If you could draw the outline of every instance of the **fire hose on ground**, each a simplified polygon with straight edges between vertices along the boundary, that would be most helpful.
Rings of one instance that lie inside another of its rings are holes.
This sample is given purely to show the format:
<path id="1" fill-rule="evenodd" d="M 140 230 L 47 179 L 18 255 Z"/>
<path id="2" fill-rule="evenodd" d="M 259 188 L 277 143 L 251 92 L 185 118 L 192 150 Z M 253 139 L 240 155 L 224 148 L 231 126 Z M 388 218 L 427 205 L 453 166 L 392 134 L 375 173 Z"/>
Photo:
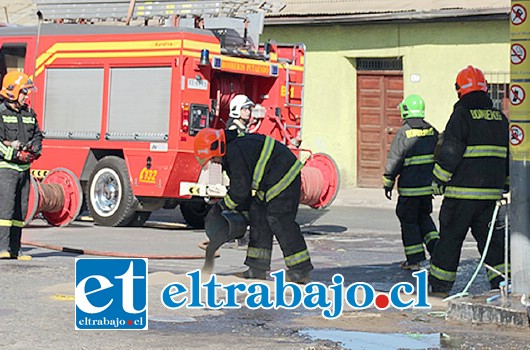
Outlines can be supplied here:
<path id="1" fill-rule="evenodd" d="M 103 251 L 82 249 L 72 248 L 36 242 L 26 241 L 22 241 L 22 245 L 32 246 L 66 253 L 85 255 L 105 256 L 109 257 L 132 258 L 142 258 L 162 260 L 162 259 L 171 260 L 182 260 L 201 259 L 205 259 L 205 255 L 167 255 L 147 254 L 125 253 L 109 251 Z M 220 256 L 217 252 L 216 257 Z"/>
<path id="2" fill-rule="evenodd" d="M 45 221 L 54 226 L 66 226 L 78 216 L 80 212 L 83 200 L 81 186 L 78 179 L 70 170 L 63 168 L 56 168 L 49 172 L 44 179 L 40 182 L 31 177 L 31 183 L 28 207 L 28 213 L 26 217 L 26 223 L 31 222 L 36 215 L 41 213 Z M 188 259 L 204 259 L 206 255 L 167 255 L 128 253 L 73 248 L 37 242 L 27 241 L 21 241 L 22 245 L 30 246 L 67 253 L 76 254 L 128 258 L 169 259 L 177 260 Z M 216 252 L 215 257 L 220 256 Z"/>

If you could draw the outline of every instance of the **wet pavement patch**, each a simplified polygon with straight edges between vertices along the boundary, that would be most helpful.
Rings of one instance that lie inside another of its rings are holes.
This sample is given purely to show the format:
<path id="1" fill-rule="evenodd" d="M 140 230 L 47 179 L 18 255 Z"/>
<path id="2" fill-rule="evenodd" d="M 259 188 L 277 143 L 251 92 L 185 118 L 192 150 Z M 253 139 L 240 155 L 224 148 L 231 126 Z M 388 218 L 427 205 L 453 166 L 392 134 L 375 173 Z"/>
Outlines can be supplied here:
<path id="1" fill-rule="evenodd" d="M 439 333 L 431 334 L 409 333 L 410 334 L 388 333 L 375 333 L 348 331 L 328 329 L 307 329 L 299 331 L 301 335 L 309 336 L 312 340 L 319 339 L 328 340 L 339 343 L 346 349 L 390 350 L 399 349 L 439 349 L 441 345 Z"/>

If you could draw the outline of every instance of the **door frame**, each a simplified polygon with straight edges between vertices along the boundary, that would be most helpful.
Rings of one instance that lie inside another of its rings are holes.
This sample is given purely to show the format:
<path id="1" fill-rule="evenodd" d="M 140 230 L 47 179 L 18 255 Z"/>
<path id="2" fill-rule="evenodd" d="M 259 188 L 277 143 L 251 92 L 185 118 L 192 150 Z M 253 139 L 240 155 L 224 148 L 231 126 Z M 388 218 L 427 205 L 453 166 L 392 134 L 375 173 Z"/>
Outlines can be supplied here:
<path id="1" fill-rule="evenodd" d="M 358 70 L 356 78 L 357 80 L 357 135 L 357 143 L 356 147 L 357 149 L 356 182 L 356 186 L 359 187 L 361 175 L 361 114 L 359 101 L 360 91 L 361 85 L 360 87 L 359 80 L 360 76 L 400 76 L 403 80 L 403 70 Z M 387 149 L 386 151 L 387 142 L 380 142 L 380 152 L 385 155 L 382 161 L 385 162 L 386 161 Z M 385 125 L 380 125 L 381 131 L 388 126 Z M 384 169 L 384 162 L 382 165 Z M 385 99 L 386 97 L 386 91 L 385 93 Z M 383 174 L 381 172 L 381 177 Z"/>

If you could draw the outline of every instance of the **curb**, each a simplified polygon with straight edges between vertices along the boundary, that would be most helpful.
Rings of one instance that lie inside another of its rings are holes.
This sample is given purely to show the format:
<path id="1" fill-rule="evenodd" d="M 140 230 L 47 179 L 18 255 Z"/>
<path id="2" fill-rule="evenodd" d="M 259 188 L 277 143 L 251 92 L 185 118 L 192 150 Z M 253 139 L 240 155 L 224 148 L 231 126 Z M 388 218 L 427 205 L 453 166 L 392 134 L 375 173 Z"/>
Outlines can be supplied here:
<path id="1" fill-rule="evenodd" d="M 520 300 L 520 296 L 512 295 L 505 301 L 499 298 L 490 303 L 485 300 L 499 293 L 499 291 L 491 291 L 491 292 L 479 295 L 449 301 L 447 309 L 447 319 L 451 319 L 466 322 L 505 325 L 519 327 L 529 328 L 529 312 L 526 307 L 521 304 Z"/>

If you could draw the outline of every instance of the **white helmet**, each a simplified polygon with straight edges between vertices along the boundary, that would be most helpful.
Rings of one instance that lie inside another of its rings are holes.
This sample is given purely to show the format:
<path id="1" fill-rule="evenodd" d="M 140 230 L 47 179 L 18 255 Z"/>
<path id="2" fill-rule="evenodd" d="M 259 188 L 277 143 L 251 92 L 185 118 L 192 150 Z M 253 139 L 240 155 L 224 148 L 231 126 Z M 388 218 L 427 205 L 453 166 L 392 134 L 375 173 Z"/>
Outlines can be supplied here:
<path id="1" fill-rule="evenodd" d="M 255 105 L 253 101 L 249 99 L 246 95 L 237 95 L 231 100 L 230 105 L 230 112 L 229 117 L 232 118 L 239 119 L 240 117 L 240 112 L 242 108 L 249 107 L 254 107 Z"/>

